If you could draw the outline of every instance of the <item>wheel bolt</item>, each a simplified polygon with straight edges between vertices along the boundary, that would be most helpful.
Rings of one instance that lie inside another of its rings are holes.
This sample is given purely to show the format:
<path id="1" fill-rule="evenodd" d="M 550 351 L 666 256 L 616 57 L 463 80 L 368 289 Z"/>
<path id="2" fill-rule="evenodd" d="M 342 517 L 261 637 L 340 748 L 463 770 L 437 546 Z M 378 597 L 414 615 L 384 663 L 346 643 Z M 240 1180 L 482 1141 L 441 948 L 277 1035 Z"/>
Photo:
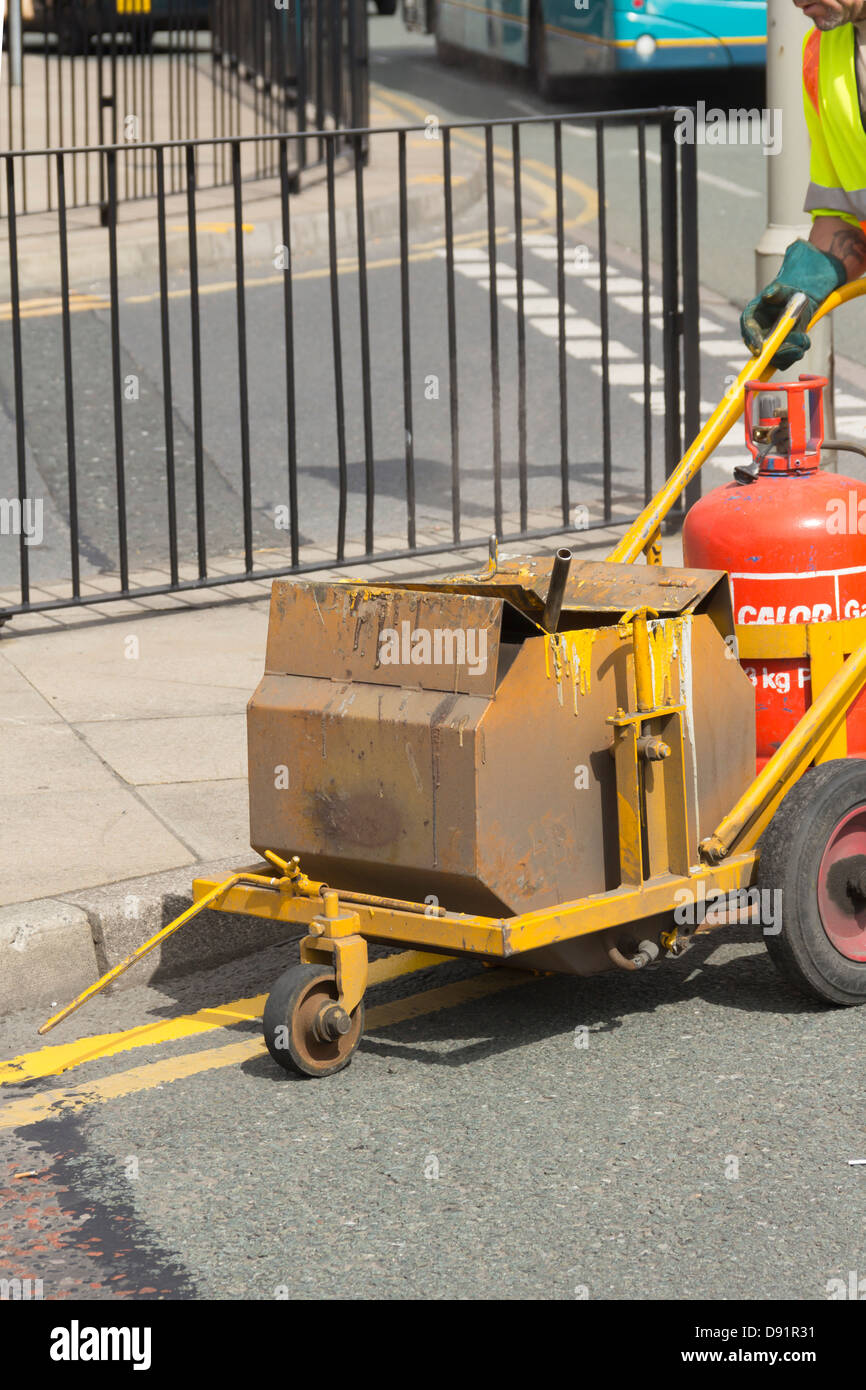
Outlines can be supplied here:
<path id="1" fill-rule="evenodd" d="M 318 1035 L 322 1041 L 329 1042 L 335 1041 L 341 1036 L 345 1036 L 351 1029 L 351 1019 L 349 1015 L 338 1003 L 324 1005 L 317 1016 L 315 1028 Z"/>

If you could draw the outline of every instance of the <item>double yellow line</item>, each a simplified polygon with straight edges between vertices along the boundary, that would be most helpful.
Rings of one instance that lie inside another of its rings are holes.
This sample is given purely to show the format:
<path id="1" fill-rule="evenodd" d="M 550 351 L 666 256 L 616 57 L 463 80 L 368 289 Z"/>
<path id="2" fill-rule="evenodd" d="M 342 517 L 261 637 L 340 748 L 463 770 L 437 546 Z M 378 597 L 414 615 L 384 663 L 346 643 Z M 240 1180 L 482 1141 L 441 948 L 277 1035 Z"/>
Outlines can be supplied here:
<path id="1" fill-rule="evenodd" d="M 259 1035 L 236 1042 L 151 1062 L 77 1085 L 55 1088 L 14 1099 L 0 1108 L 0 1130 L 14 1129 L 205 1072 L 238 1065 L 268 1052 Z M 259 995 L 124 1031 L 85 1037 L 66 1044 L 49 1046 L 0 1064 L 0 1085 L 14 1085 L 42 1077 L 55 1076 L 73 1068 L 143 1046 L 154 1046 L 261 1019 L 267 995 Z M 367 1009 L 365 1032 L 376 1031 L 408 1019 L 452 1008 L 531 981 L 536 976 L 503 969 L 484 970 L 468 979 L 430 989 Z M 450 962 L 451 957 L 408 951 L 371 962 L 369 983 L 373 986 Z"/>
<path id="2" fill-rule="evenodd" d="M 60 315 L 63 310 L 63 299 L 59 295 L 20 300 L 21 318 L 34 318 Z M 93 294 L 83 294 L 72 292 L 69 296 L 69 309 L 71 313 L 88 311 L 110 307 L 110 300 L 103 295 Z M 10 322 L 13 316 L 11 302 L 5 302 L 0 305 L 0 322 Z"/>

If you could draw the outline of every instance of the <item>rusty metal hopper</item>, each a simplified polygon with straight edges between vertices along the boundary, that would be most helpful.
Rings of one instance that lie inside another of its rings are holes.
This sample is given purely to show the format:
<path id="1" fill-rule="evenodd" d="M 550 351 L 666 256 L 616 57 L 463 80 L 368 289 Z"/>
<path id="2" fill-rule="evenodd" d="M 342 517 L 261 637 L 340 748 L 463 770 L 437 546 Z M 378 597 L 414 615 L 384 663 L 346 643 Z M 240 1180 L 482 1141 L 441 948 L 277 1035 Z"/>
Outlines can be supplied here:
<path id="1" fill-rule="evenodd" d="M 543 908 L 614 888 L 620 883 L 612 715 L 633 706 L 635 696 L 629 630 L 616 624 L 635 607 L 646 604 L 660 615 L 650 624 L 653 677 L 658 703 L 679 700 L 685 707 L 684 767 L 688 818 L 688 863 L 696 862 L 698 839 L 711 831 L 754 772 L 754 692 L 725 641 L 734 632 L 726 574 L 604 563 L 574 563 L 569 575 L 556 634 L 540 629 L 553 563 L 550 557 L 502 559 L 495 573 L 383 585 L 276 581 L 273 587 L 265 673 L 248 708 L 251 842 L 256 851 L 299 856 L 305 873 L 334 887 L 437 903 L 451 910 L 501 915 Z"/>

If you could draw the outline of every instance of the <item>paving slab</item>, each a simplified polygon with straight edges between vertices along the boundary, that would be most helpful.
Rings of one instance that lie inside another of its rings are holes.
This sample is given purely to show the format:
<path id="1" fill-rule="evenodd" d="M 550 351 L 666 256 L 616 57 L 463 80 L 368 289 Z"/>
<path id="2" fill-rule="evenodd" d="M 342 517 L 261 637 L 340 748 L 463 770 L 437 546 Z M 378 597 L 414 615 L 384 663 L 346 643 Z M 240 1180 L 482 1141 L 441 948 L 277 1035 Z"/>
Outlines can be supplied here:
<path id="1" fill-rule="evenodd" d="M 0 860 L 0 905 L 24 902 L 89 885 L 112 882 L 127 877 L 132 866 L 140 872 L 155 871 L 190 863 L 194 856 L 132 792 L 115 785 L 104 788 L 69 791 L 5 792 L 0 795 L 0 822 L 3 826 L 3 854 Z"/>
<path id="2" fill-rule="evenodd" d="M 84 739 L 125 782 L 138 786 L 160 783 L 203 783 L 227 777 L 240 778 L 246 776 L 246 746 L 245 697 L 239 693 L 235 703 L 241 705 L 241 712 L 218 715 L 194 715 L 141 720 L 121 718 L 114 722 L 106 721 L 74 726 Z"/>
<path id="3" fill-rule="evenodd" d="M 125 719 L 237 712 L 257 684 L 263 667 L 269 598 L 264 596 L 255 603 L 225 607 L 216 621 L 213 608 L 162 614 L 155 618 L 106 622 L 91 611 L 87 616 L 92 626 L 58 642 L 56 632 L 16 637 L 18 619 L 8 636 L 0 637 L 2 655 L 62 717 L 72 723 L 116 720 L 121 713 Z"/>
<path id="4" fill-rule="evenodd" d="M 184 843 L 190 846 L 200 859 L 207 860 L 231 854 L 234 863 L 241 863 L 250 856 L 249 835 L 248 785 L 244 757 L 243 776 L 211 781 L 198 781 L 184 784 L 168 783 L 140 787 L 140 797 Z"/>

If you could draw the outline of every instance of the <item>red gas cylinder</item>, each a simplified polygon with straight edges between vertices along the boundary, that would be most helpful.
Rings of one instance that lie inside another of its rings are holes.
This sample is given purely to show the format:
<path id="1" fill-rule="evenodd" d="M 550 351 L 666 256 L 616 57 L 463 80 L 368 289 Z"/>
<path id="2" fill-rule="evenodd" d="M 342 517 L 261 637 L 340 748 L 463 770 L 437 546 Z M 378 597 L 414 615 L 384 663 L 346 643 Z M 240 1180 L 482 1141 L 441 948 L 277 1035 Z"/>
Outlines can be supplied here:
<path id="1" fill-rule="evenodd" d="M 685 566 L 728 570 L 731 579 L 736 625 L 817 623 L 866 616 L 866 483 L 819 469 L 823 429 L 822 391 L 827 379 L 803 374 L 798 381 L 768 385 L 755 381 L 745 384 L 745 438 L 754 462 L 734 470 L 734 481 L 707 494 L 688 511 L 683 528 L 683 555 Z M 757 767 L 759 771 L 811 703 L 809 664 L 799 659 L 742 662 L 756 689 Z M 847 722 L 848 753 L 866 757 L 866 695 L 863 691 L 849 712 Z"/>

